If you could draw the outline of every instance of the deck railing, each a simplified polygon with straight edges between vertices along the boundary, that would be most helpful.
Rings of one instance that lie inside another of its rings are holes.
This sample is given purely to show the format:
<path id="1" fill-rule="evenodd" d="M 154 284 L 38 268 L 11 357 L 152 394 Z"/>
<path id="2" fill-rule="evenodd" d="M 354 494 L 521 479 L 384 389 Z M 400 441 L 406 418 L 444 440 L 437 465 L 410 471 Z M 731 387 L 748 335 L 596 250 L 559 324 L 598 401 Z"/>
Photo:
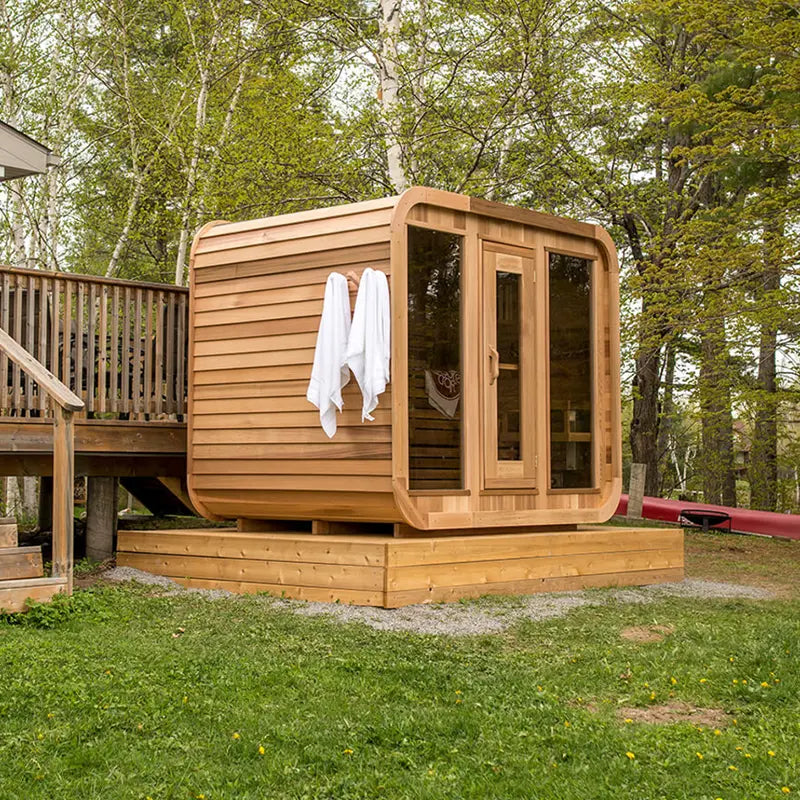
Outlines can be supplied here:
<path id="1" fill-rule="evenodd" d="M 0 327 L 80 398 L 86 407 L 79 415 L 94 418 L 151 419 L 182 419 L 186 411 L 188 289 L 168 285 L 108 279 L 91 276 L 0 266 Z M 4 354 L 0 352 L 0 416 L 54 416 L 54 401 L 34 380 Z"/>
<path id="2" fill-rule="evenodd" d="M 14 368 L 25 375 L 26 379 L 37 386 L 37 391 L 50 399 L 53 410 L 53 493 L 52 530 L 52 577 L 64 579 L 67 594 L 72 594 L 74 550 L 73 530 L 74 508 L 74 438 L 73 415 L 84 411 L 84 403 L 79 397 L 60 381 L 0 326 L 0 355 L 6 362 L 10 361 Z"/>

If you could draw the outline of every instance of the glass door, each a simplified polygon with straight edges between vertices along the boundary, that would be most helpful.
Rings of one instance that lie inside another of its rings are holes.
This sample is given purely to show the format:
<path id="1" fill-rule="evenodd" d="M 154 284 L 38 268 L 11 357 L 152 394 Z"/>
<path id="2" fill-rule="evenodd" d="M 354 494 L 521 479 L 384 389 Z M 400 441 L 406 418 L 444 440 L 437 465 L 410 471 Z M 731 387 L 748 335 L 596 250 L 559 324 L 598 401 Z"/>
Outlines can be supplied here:
<path id="1" fill-rule="evenodd" d="M 483 245 L 484 411 L 484 489 L 530 488 L 535 486 L 535 451 L 533 409 L 533 337 L 535 264 L 533 251 L 484 241 Z"/>

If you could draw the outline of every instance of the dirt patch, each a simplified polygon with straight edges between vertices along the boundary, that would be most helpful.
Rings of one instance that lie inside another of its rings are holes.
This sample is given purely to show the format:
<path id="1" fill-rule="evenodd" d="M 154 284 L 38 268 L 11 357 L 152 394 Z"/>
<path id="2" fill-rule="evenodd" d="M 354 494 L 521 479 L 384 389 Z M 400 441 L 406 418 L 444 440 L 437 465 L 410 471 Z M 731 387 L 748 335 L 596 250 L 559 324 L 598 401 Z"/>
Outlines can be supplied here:
<path id="1" fill-rule="evenodd" d="M 625 628 L 620 632 L 620 638 L 637 643 L 653 643 L 662 641 L 668 635 L 672 634 L 674 630 L 673 626 L 657 625 L 649 626 L 633 626 Z"/>
<path id="2" fill-rule="evenodd" d="M 73 582 L 75 588 L 86 589 L 90 587 L 105 577 L 108 571 L 114 568 L 115 560 L 113 558 L 100 562 L 88 569 L 85 568 L 79 571 L 74 571 Z"/>
<path id="3" fill-rule="evenodd" d="M 686 703 L 676 702 L 665 705 L 636 708 L 630 707 L 620 708 L 617 712 L 617 717 L 622 721 L 629 721 L 664 725 L 682 723 L 689 723 L 693 725 L 712 728 L 723 728 L 729 723 L 729 717 L 723 710 L 710 708 L 699 708 Z"/>

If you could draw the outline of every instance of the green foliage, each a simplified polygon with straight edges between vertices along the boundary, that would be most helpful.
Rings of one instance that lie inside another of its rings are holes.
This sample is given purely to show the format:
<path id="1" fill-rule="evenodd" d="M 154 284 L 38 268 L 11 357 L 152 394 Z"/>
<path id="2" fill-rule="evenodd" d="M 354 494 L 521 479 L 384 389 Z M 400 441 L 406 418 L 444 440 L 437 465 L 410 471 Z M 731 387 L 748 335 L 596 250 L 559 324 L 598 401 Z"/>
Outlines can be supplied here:
<path id="1" fill-rule="evenodd" d="M 624 394 L 630 397 L 630 459 L 648 463 L 648 492 L 669 492 L 672 462 L 688 453 L 686 432 L 694 432 L 698 484 L 711 501 L 733 492 L 733 422 L 745 424 L 752 442 L 754 495 L 764 507 L 794 507 L 787 476 L 798 435 L 790 423 L 797 400 L 800 252 L 798 236 L 800 139 L 800 15 L 782 0 L 579 0 L 408 0 L 397 4 L 398 40 L 389 42 L 378 19 L 389 0 L 277 0 L 269 3 L 116 1 L 105 5 L 53 0 L 16 0 L 1 6 L 0 83 L 4 117 L 55 149 L 63 164 L 53 175 L 4 186 L 0 225 L 6 232 L 1 255 L 10 262 L 160 281 L 183 280 L 190 234 L 209 219 L 244 219 L 394 193 L 386 153 L 396 140 L 404 179 L 600 222 L 612 232 L 621 255 Z M 397 76 L 397 103 L 387 107 L 382 79 L 392 58 Z"/>

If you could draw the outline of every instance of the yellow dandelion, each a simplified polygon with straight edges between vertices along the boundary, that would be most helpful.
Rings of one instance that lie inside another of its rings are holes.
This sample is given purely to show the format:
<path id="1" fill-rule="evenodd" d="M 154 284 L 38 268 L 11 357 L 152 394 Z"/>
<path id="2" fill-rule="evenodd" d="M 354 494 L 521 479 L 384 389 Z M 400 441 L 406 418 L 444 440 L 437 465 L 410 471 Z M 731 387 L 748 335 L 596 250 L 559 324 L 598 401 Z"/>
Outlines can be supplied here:
<path id="1" fill-rule="evenodd" d="M 733 679 L 732 682 L 734 684 L 738 684 L 738 679 Z"/>
<path id="2" fill-rule="evenodd" d="M 729 765 L 728 769 L 731 771 L 738 771 L 738 767 L 737 767 L 733 765 Z"/>
<path id="3" fill-rule="evenodd" d="M 676 685 L 677 684 L 677 680 L 674 676 L 670 678 L 670 680 L 672 685 Z"/>
<path id="4" fill-rule="evenodd" d="M 455 694 L 457 695 L 461 695 L 462 694 L 462 690 L 455 690 Z"/>
<path id="5" fill-rule="evenodd" d="M 721 735 L 721 730 L 719 729 L 715 729 L 714 731 L 714 735 Z"/>
<path id="6" fill-rule="evenodd" d="M 733 663 L 735 659 L 731 656 L 730 658 L 729 656 L 729 662 Z"/>
<path id="7" fill-rule="evenodd" d="M 352 755 L 354 751 L 350 748 L 347 748 L 342 752 L 346 755 Z"/>
<path id="8" fill-rule="evenodd" d="M 781 789 L 782 792 L 786 794 L 790 793 L 790 791 L 789 787 L 785 786 L 784 785 Z"/>
<path id="9" fill-rule="evenodd" d="M 737 719 L 734 718 L 732 721 L 733 726 L 734 725 L 738 725 Z"/>
<path id="10" fill-rule="evenodd" d="M 743 749 L 743 747 L 741 746 L 736 746 L 735 750 L 736 749 L 738 751 L 742 751 Z"/>
<path id="11" fill-rule="evenodd" d="M 625 718 L 624 721 L 626 724 L 630 724 L 634 721 L 630 718 Z"/>
<path id="12" fill-rule="evenodd" d="M 47 718 L 50 719 L 54 718 L 54 714 L 52 712 L 47 714 Z"/>
<path id="13" fill-rule="evenodd" d="M 543 692 L 543 687 L 541 685 L 537 685 L 537 689 L 539 692 Z"/>
<path id="14" fill-rule="evenodd" d="M 260 745 L 258 749 L 258 753 L 261 755 L 264 755 L 265 753 L 265 748 L 262 746 L 264 745 Z"/>
<path id="15" fill-rule="evenodd" d="M 702 678 L 698 681 L 701 683 L 706 683 L 707 681 L 707 679 L 706 678 Z"/>
<path id="16" fill-rule="evenodd" d="M 747 684 L 747 680 L 746 679 L 742 679 L 742 684 L 746 685 Z"/>
<path id="17" fill-rule="evenodd" d="M 777 684 L 778 683 L 780 683 L 780 679 L 779 678 L 775 678 L 774 682 Z"/>
<path id="18" fill-rule="evenodd" d="M 770 757 L 774 757 L 775 756 L 775 752 L 769 749 L 768 754 Z"/>
<path id="19" fill-rule="evenodd" d="M 752 757 L 751 754 L 747 753 L 745 753 L 744 756 L 746 758 L 750 758 Z"/>
<path id="20" fill-rule="evenodd" d="M 183 703 L 187 703 L 188 701 L 188 696 L 183 696 L 182 701 Z"/>
<path id="21" fill-rule="evenodd" d="M 769 683 L 765 681 L 762 681 L 760 685 L 764 688 L 768 688 L 769 687 Z"/>
<path id="22" fill-rule="evenodd" d="M 656 697 L 655 692 L 651 692 L 650 695 L 650 700 L 655 700 Z"/>
<path id="23" fill-rule="evenodd" d="M 232 739 L 237 740 L 238 740 L 241 738 L 239 733 L 238 732 L 234 732 L 232 735 Z"/>
<path id="24" fill-rule="evenodd" d="M 564 724 L 565 727 L 570 727 L 570 725 L 569 721 L 565 721 Z"/>
<path id="25" fill-rule="evenodd" d="M 698 759 L 703 760 L 704 757 L 703 757 L 702 753 L 698 752 L 697 751 L 696 755 Z"/>
<path id="26" fill-rule="evenodd" d="M 627 758 L 631 760 L 635 759 L 635 755 L 633 752 L 627 751 L 626 754 Z"/>
<path id="27" fill-rule="evenodd" d="M 457 698 L 455 702 L 457 704 L 461 704 L 462 702 L 461 698 Z"/>

